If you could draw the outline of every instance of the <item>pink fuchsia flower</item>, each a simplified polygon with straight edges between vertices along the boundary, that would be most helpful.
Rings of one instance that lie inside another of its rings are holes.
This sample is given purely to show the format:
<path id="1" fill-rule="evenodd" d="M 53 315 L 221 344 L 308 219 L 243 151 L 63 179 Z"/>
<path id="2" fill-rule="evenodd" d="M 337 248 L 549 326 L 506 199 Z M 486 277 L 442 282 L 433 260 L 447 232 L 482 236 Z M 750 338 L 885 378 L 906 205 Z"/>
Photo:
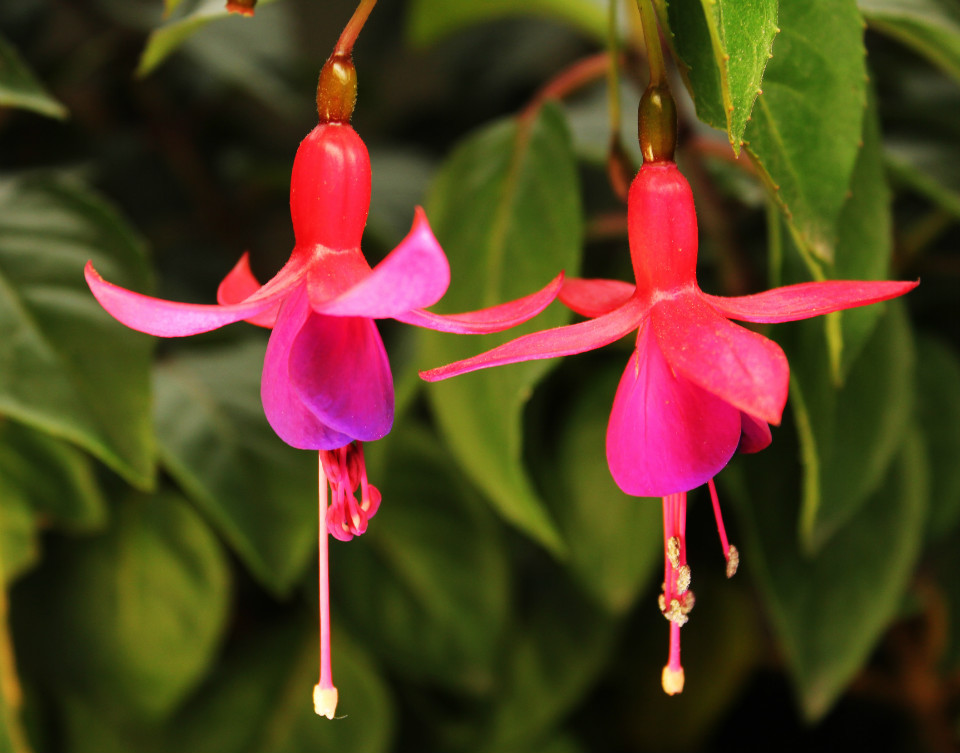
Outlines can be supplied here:
<path id="1" fill-rule="evenodd" d="M 323 122 L 301 142 L 292 169 L 290 199 L 295 245 L 289 260 L 271 280 L 262 286 L 253 276 L 245 253 L 219 286 L 216 305 L 180 303 L 145 296 L 106 282 L 88 262 L 84 275 L 95 297 L 110 314 L 130 328 L 162 337 L 188 336 L 242 320 L 271 329 L 260 390 L 267 420 L 282 440 L 295 448 L 320 450 L 321 516 L 321 595 L 327 587 L 326 533 L 345 540 L 364 532 L 380 501 L 380 494 L 367 480 L 360 443 L 381 438 L 391 430 L 394 413 L 393 383 L 388 358 L 374 320 L 389 317 L 418 326 L 452 333 L 490 333 L 524 322 L 550 304 L 560 289 L 562 274 L 537 293 L 496 307 L 462 314 L 442 315 L 424 310 L 442 297 L 450 281 L 449 264 L 419 207 L 410 232 L 382 262 L 372 269 L 359 248 L 368 213 L 371 188 L 370 158 L 363 142 L 348 122 Z M 337 698 L 329 672 L 329 614 L 321 618 L 322 666 L 317 711 L 332 718 Z M 334 499 L 327 510 L 326 489 L 328 482 Z"/>
<path id="2" fill-rule="evenodd" d="M 608 465 L 618 486 L 630 495 L 663 497 L 666 569 L 662 611 L 671 622 L 671 660 L 663 674 L 666 692 L 679 692 L 684 681 L 679 659 L 679 628 L 693 604 L 685 547 L 686 492 L 705 483 L 709 483 L 729 569 L 736 570 L 737 551 L 726 541 L 712 480 L 738 450 L 754 453 L 771 443 L 770 424 L 779 424 L 788 393 L 789 367 L 782 349 L 768 338 L 733 323 L 731 319 L 762 323 L 794 321 L 893 298 L 912 290 L 916 282 L 832 281 L 794 285 L 742 297 L 719 297 L 702 292 L 695 277 L 698 239 L 695 209 L 689 184 L 671 160 L 646 161 L 631 185 L 628 200 L 628 229 L 635 284 L 612 280 L 566 280 L 559 299 L 589 321 L 525 335 L 480 355 L 421 373 L 424 380 L 435 381 L 484 368 L 535 359 L 569 355 L 599 348 L 637 330 L 636 345 L 616 392 L 607 431 L 606 446 Z"/>

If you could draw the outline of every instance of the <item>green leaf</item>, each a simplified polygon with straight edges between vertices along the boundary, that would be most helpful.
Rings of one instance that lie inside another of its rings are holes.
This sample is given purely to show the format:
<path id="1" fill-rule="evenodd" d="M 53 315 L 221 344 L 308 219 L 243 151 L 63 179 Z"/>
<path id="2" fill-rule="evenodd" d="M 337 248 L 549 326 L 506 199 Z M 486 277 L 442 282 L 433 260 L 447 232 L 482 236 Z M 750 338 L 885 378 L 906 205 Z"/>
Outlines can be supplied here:
<path id="1" fill-rule="evenodd" d="M 314 715 L 311 697 L 316 677 L 316 626 L 283 618 L 276 626 L 248 634 L 229 651 L 216 670 L 179 712 L 162 725 L 133 724 L 116 716 L 116 704 L 97 708 L 86 698 L 68 697 L 66 704 L 67 732 L 72 753 L 169 753 L 173 751 L 194 751 L 206 753 L 299 753 L 303 751 L 324 751 L 350 753 L 388 753 L 393 735 L 394 715 L 388 690 L 369 659 L 359 647 L 335 630 L 333 636 L 334 670 L 340 697 L 337 720 L 327 721 Z"/>
<path id="2" fill-rule="evenodd" d="M 943 69 L 955 78 L 960 79 L 960 8 L 950 0 L 858 0 L 858 6 L 870 26 L 902 42 Z"/>
<path id="3" fill-rule="evenodd" d="M 31 508 L 48 524 L 52 522 L 73 531 L 87 531 L 99 529 L 106 523 L 107 515 L 106 503 L 97 481 L 93 463 L 88 456 L 71 445 L 14 422 L 7 421 L 0 424 L 0 482 L 6 490 L 0 497 L 5 499 L 8 494 L 15 494 L 28 501 Z"/>
<path id="4" fill-rule="evenodd" d="M 640 590 L 648 584 L 662 560 L 661 500 L 632 497 L 622 492 L 614 482 L 607 465 L 605 450 L 606 426 L 625 359 L 618 358 L 602 361 L 593 358 L 594 365 L 566 392 L 559 425 L 552 429 L 558 438 L 556 451 L 549 453 L 542 475 L 551 510 L 569 547 L 569 556 L 566 563 L 582 588 L 615 614 L 623 614 L 632 606 Z"/>
<path id="5" fill-rule="evenodd" d="M 803 712 L 811 722 L 824 716 L 868 657 L 890 622 L 897 616 L 921 548 L 928 495 L 928 477 L 923 445 L 915 431 L 909 431 L 886 476 L 867 502 L 814 558 L 805 557 L 798 551 L 793 524 L 796 494 L 792 485 L 788 453 L 743 457 L 739 470 L 750 475 L 750 493 L 741 515 L 747 537 L 742 556 L 760 582 L 767 607 L 782 643 Z"/>
<path id="6" fill-rule="evenodd" d="M 583 225 L 575 160 L 569 135 L 560 110 L 549 104 L 533 119 L 501 121 L 472 136 L 456 150 L 440 170 L 427 200 L 427 213 L 450 260 L 453 279 L 442 304 L 445 310 L 462 311 L 490 306 L 529 294 L 563 269 L 571 276 L 578 269 Z M 426 388 L 444 437 L 455 456 L 504 517 L 556 553 L 564 549 L 557 528 L 533 489 L 522 462 L 522 410 L 532 390 L 552 366 L 550 361 L 532 361 L 455 378 Z M 422 364 L 436 366 L 475 354 L 524 332 L 558 326 L 569 320 L 569 313 L 555 305 L 527 325 L 498 335 L 474 338 L 429 332 L 423 336 Z"/>
<path id="7" fill-rule="evenodd" d="M 168 714 L 202 678 L 217 648 L 227 613 L 230 586 L 228 563 L 215 537 L 189 505 L 176 494 L 166 493 L 151 497 L 133 495 L 117 507 L 112 528 L 102 537 L 65 542 L 48 553 L 43 567 L 23 583 L 26 590 L 13 613 L 22 620 L 17 640 L 28 643 L 45 675 L 62 688 L 87 695 L 109 705 L 123 698 L 122 705 L 136 716 L 153 719 Z"/>
<path id="8" fill-rule="evenodd" d="M 0 589 L 0 751 L 7 753 L 30 753 L 30 747 L 20 721 L 20 714 L 23 698 L 15 661 L 15 656 L 8 626 L 8 605 L 6 587 Z M 6 564 L 6 553 L 2 548 L 6 543 L 2 524 L 4 518 L 0 517 L 0 563 Z M 0 509 L 0 516 L 5 512 L 6 498 Z"/>
<path id="9" fill-rule="evenodd" d="M 904 184 L 950 214 L 955 219 L 960 220 L 960 152 L 953 137 L 946 139 L 925 135 L 914 140 L 898 139 L 887 143 L 887 168 L 896 182 Z"/>
<path id="10" fill-rule="evenodd" d="M 251 571 L 266 586 L 279 595 L 287 592 L 303 571 L 316 544 L 317 488 L 316 454 L 292 449 L 275 436 L 264 416 L 260 398 L 260 382 L 266 343 L 255 340 L 185 353 L 163 363 L 156 372 L 156 422 L 162 462 L 182 488 L 199 505 Z"/>
<path id="11" fill-rule="evenodd" d="M 779 15 L 780 29 L 763 80 L 763 93 L 757 100 L 745 133 L 746 148 L 783 212 L 801 250 L 819 261 L 832 261 L 837 240 L 837 221 L 845 203 L 861 139 L 867 77 L 863 39 L 863 23 L 853 0 L 781 0 Z"/>
<path id="12" fill-rule="evenodd" d="M 457 31 L 475 24 L 510 16 L 527 15 L 537 15 L 556 19 L 569 24 L 601 43 L 607 39 L 607 20 L 606 3 L 593 0 L 528 0 L 522 4 L 512 0 L 459 0 L 452 2 L 445 0 L 413 0 L 408 15 L 407 34 L 413 44 L 423 46 L 431 44 Z"/>
<path id="13" fill-rule="evenodd" d="M 65 106 L 48 94 L 44 88 L 24 62 L 16 50 L 4 37 L 0 35 L 0 107 L 17 107 L 30 110 L 53 118 L 64 119 L 69 115 Z"/>
<path id="14" fill-rule="evenodd" d="M 231 18 L 231 23 L 254 23 L 253 19 L 230 13 L 226 9 L 226 0 L 196 0 L 186 9 L 157 29 L 150 33 L 140 59 L 136 74 L 141 77 L 149 74 L 191 37 L 213 20 Z M 171 14 L 176 10 L 183 8 L 182 0 L 172 4 L 169 0 L 165 10 Z M 274 1 L 275 0 L 259 0 L 258 9 Z"/>
<path id="15" fill-rule="evenodd" d="M 726 131 L 735 153 L 739 154 L 744 132 L 756 100 L 777 32 L 778 0 L 675 0 L 666 5 L 674 46 L 683 64 L 684 79 L 695 101 L 698 117 L 704 122 Z"/>
<path id="16" fill-rule="evenodd" d="M 803 546 L 816 552 L 826 545 L 833 546 L 832 538 L 861 508 L 882 482 L 888 467 L 901 443 L 912 412 L 914 354 L 911 333 L 901 305 L 887 303 L 883 318 L 864 347 L 842 388 L 834 385 L 819 323 L 814 321 L 790 324 L 792 338 L 784 343 L 793 371 L 791 382 L 791 404 L 796 415 L 804 462 L 803 497 L 800 530 Z"/>
<path id="17" fill-rule="evenodd" d="M 332 542 L 330 556 L 335 604 L 341 607 L 353 633 L 363 637 L 382 659 L 409 679 L 442 684 L 460 691 L 479 693 L 490 689 L 493 665 L 507 621 L 509 586 L 506 554 L 497 521 L 432 437 L 416 427 L 401 426 L 376 447 L 387 454 L 380 477 L 370 478 L 383 494 L 381 507 L 365 535 L 348 543 Z"/>
<path id="18" fill-rule="evenodd" d="M 27 496 L 0 471 L 0 551 L 0 583 L 5 591 L 6 586 L 36 564 L 39 558 L 39 549 L 36 516 Z"/>
<path id="19" fill-rule="evenodd" d="M 142 244 L 111 207 L 88 190 L 50 177 L 35 176 L 0 180 L 0 329 L 4 334 L 0 346 L 0 413 L 47 433 L 62 437 L 83 447 L 140 488 L 152 486 L 155 464 L 152 428 L 149 413 L 150 396 L 149 371 L 154 339 L 123 327 L 103 311 L 86 286 L 82 269 L 89 259 L 107 280 L 142 291 L 149 284 Z"/>
<path id="20" fill-rule="evenodd" d="M 931 506 L 928 521 L 928 535 L 932 538 L 940 538 L 954 529 L 960 517 L 960 465 L 956 462 L 960 454 L 960 359 L 952 348 L 944 342 L 927 337 L 918 342 L 917 375 L 918 422 L 925 439 L 931 470 Z"/>

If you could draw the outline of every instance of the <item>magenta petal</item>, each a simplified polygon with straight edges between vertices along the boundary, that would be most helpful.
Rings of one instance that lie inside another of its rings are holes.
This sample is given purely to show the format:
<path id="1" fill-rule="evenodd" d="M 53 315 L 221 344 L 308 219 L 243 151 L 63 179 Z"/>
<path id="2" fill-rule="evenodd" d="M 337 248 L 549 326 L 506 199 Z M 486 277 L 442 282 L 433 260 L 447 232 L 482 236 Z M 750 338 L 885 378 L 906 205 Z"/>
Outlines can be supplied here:
<path id="1" fill-rule="evenodd" d="M 723 468 L 736 450 L 741 430 L 740 412 L 724 401 L 674 373 L 663 356 L 649 326 L 645 325 L 638 339 L 637 349 L 629 361 L 618 388 L 611 413 L 606 442 L 608 463 L 614 479 L 623 492 L 637 496 L 660 496 L 689 490 L 705 483 Z"/>
<path id="2" fill-rule="evenodd" d="M 703 294 L 705 300 L 726 317 L 741 320 L 762 323 L 793 321 L 887 300 L 905 294 L 917 286 L 919 282 L 878 281 L 827 281 L 804 283 L 777 288 L 753 295 L 738 297 L 723 297 Z"/>
<path id="3" fill-rule="evenodd" d="M 386 353 L 374 320 L 357 317 L 332 317 L 311 312 L 297 334 L 290 349 L 289 372 L 291 382 L 303 402 L 322 423 L 357 440 L 368 441 L 379 439 L 389 433 L 393 423 L 394 405 L 393 381 Z"/>
<path id="4" fill-rule="evenodd" d="M 293 291 L 283 303 L 275 326 L 268 342 L 261 384 L 261 395 L 265 414 L 271 426 L 280 438 L 289 445 L 302 449 L 334 449 L 344 446 L 354 439 L 351 435 L 335 430 L 323 422 L 305 403 L 300 392 L 292 383 L 289 370 L 291 348 L 311 312 L 305 286 L 301 286 Z"/>
<path id="5" fill-rule="evenodd" d="M 594 318 L 610 312 L 624 304 L 634 293 L 636 289 L 635 285 L 621 281 L 604 279 L 583 279 L 573 278 L 565 281 L 558 297 L 564 305 L 577 313 L 587 317 Z"/>
<path id="6" fill-rule="evenodd" d="M 472 371 L 510 363 L 569 355 L 598 348 L 615 341 L 638 327 L 645 313 L 644 305 L 632 298 L 628 303 L 610 314 L 591 320 L 522 336 L 479 355 L 434 369 L 420 372 L 420 376 L 427 381 L 437 381 Z"/>
<path id="7" fill-rule="evenodd" d="M 440 299 L 449 285 L 450 273 L 447 259 L 432 232 L 422 209 L 417 207 L 412 230 L 395 249 L 362 280 L 338 296 L 324 300 L 312 300 L 314 311 L 333 316 L 356 316 L 368 318 L 381 318 L 394 317 L 416 308 L 432 305 Z"/>
<path id="8" fill-rule="evenodd" d="M 698 291 L 660 300 L 651 308 L 651 322 L 660 347 L 667 361 L 676 372 L 739 409 L 767 423 L 779 424 L 787 396 L 789 376 L 788 360 L 778 345 L 765 337 L 730 322 L 718 313 L 698 295 Z"/>
<path id="9" fill-rule="evenodd" d="M 223 280 L 220 284 L 217 291 L 217 301 L 222 305 L 227 305 L 239 303 L 256 294 L 262 288 L 261 284 L 254 276 L 249 265 L 249 253 L 245 251 L 234 267 Z M 280 307 L 278 302 L 270 310 L 245 320 L 259 326 L 270 328 L 274 326 Z"/>
<path id="10" fill-rule="evenodd" d="M 769 425 L 765 422 L 755 418 L 741 411 L 741 436 L 737 451 L 746 454 L 760 452 L 772 443 L 772 434 Z"/>
<path id="11" fill-rule="evenodd" d="M 272 308 L 284 293 L 282 289 L 270 296 L 231 305 L 209 305 L 172 302 L 139 294 L 104 281 L 89 261 L 84 270 L 86 280 L 92 292 L 104 309 L 120 322 L 133 329 L 153 335 L 165 337 L 187 336 L 212 330 L 233 322 L 254 317 Z"/>
<path id="12" fill-rule="evenodd" d="M 483 334 L 501 331 L 525 322 L 546 308 L 556 297 L 563 281 L 563 272 L 542 289 L 534 293 L 507 303 L 476 311 L 466 313 L 443 315 L 420 309 L 416 309 L 395 317 L 399 321 L 434 330 L 462 334 Z"/>

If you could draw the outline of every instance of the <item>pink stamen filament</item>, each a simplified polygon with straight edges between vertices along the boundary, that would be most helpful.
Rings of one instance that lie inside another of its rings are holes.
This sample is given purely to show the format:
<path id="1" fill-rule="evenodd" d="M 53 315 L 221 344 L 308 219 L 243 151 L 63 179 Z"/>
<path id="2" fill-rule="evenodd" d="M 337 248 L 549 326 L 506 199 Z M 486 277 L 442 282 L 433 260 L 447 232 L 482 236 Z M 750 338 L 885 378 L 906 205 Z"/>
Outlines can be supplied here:
<path id="1" fill-rule="evenodd" d="M 713 509 L 724 555 L 727 562 L 727 577 L 730 578 L 735 574 L 739 564 L 739 553 L 736 547 L 730 545 L 723 522 L 716 488 L 713 479 L 709 479 L 708 486 L 711 497 Z"/>
<path id="2" fill-rule="evenodd" d="M 339 693 L 333 684 L 330 642 L 330 611 L 327 516 L 328 505 L 327 488 L 327 480 L 324 474 L 321 451 L 318 474 L 318 554 L 319 576 L 319 681 L 314 689 L 314 704 L 316 713 L 329 719 L 334 718 Z"/>

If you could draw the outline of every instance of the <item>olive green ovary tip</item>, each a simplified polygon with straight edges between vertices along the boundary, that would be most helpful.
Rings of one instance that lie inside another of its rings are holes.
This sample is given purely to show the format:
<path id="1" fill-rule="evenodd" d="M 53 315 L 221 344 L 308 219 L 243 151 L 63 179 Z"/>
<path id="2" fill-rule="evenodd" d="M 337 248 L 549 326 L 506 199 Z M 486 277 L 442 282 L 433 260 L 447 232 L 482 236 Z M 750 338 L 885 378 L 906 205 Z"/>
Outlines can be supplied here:
<path id="1" fill-rule="evenodd" d="M 666 85 L 648 87 L 641 98 L 638 115 L 639 139 L 644 162 L 673 161 L 677 137 L 677 112 L 675 103 Z"/>
<path id="2" fill-rule="evenodd" d="M 317 90 L 317 106 L 320 123 L 348 123 L 352 116 L 357 97 L 357 75 L 352 59 L 348 56 L 334 55 L 328 59 L 321 70 Z"/>

